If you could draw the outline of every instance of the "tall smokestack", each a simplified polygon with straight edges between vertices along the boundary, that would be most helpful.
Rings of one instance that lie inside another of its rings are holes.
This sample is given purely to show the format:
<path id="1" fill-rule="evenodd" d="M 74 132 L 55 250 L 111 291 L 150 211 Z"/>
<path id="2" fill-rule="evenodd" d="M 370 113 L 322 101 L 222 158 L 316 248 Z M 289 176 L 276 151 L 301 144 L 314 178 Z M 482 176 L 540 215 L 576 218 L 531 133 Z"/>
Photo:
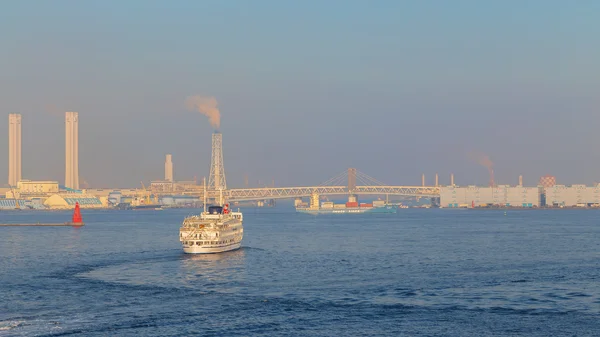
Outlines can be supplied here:
<path id="1" fill-rule="evenodd" d="M 489 185 L 490 187 L 494 187 L 495 186 L 494 173 L 493 168 L 490 167 L 488 168 L 490 177 Z"/>
<path id="2" fill-rule="evenodd" d="M 215 131 L 212 136 L 212 155 L 210 172 L 208 188 L 213 190 L 217 190 L 221 189 L 226 190 L 226 181 L 223 163 L 222 136 L 220 132 Z"/>
<path id="3" fill-rule="evenodd" d="M 21 125 L 22 115 L 15 113 L 11 113 L 9 116 L 9 161 L 8 159 L 9 167 L 9 171 L 8 182 L 9 186 L 16 186 L 21 179 Z"/>
<path id="4" fill-rule="evenodd" d="M 519 186 L 521 186 L 522 188 L 523 184 L 523 177 L 521 174 L 519 177 Z"/>
<path id="5" fill-rule="evenodd" d="M 438 187 L 438 175 L 436 172 L 435 177 L 435 187 Z"/>
<path id="6" fill-rule="evenodd" d="M 422 174 L 422 186 L 425 186 L 425 174 Z"/>
<path id="7" fill-rule="evenodd" d="M 165 166 L 165 181 L 173 182 L 173 166 L 171 153 L 166 155 Z"/>
<path id="8" fill-rule="evenodd" d="M 65 166 L 65 187 L 75 189 L 79 189 L 78 160 L 78 112 L 66 112 L 65 117 L 65 124 L 66 134 L 65 141 L 66 145 Z"/>
<path id="9" fill-rule="evenodd" d="M 455 174 L 451 173 L 450 180 L 450 185 L 453 186 L 454 186 L 454 175 Z"/>

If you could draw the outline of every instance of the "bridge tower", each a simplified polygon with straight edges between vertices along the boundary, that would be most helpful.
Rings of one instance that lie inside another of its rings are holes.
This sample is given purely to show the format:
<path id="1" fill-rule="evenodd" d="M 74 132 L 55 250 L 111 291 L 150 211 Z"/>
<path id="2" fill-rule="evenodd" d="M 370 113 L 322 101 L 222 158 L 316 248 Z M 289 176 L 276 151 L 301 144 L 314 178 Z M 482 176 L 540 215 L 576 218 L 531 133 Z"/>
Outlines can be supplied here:
<path id="1" fill-rule="evenodd" d="M 355 191 L 356 187 L 356 168 L 349 168 L 348 171 L 348 192 L 351 194 Z"/>
<path id="2" fill-rule="evenodd" d="M 222 135 L 219 131 L 215 131 L 212 136 L 212 154 L 208 188 L 206 189 L 210 190 L 217 191 L 221 189 L 226 191 L 226 179 L 224 169 L 223 161 L 222 140 Z"/>
<path id="3" fill-rule="evenodd" d="M 357 173 L 356 168 L 349 168 L 347 173 L 348 177 L 348 202 L 357 202 L 358 200 L 357 195 L 354 193 L 356 189 L 356 181 Z"/>

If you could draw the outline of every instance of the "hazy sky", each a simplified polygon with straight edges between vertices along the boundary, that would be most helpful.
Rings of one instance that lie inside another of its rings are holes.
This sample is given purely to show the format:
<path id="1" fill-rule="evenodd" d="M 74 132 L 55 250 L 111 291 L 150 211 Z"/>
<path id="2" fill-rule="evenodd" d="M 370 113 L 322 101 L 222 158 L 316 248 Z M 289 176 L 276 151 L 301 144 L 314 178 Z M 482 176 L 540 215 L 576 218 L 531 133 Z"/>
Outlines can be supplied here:
<path id="1" fill-rule="evenodd" d="M 23 178 L 64 180 L 64 111 L 80 112 L 80 177 L 95 187 L 128 187 L 164 177 L 164 154 L 173 153 L 175 179 L 184 180 L 208 175 L 212 129 L 206 116 L 185 109 L 185 98 L 192 95 L 215 96 L 219 103 L 228 186 L 242 186 L 247 173 L 251 185 L 274 181 L 281 186 L 318 184 L 351 166 L 389 184 L 418 185 L 423 172 L 431 183 L 437 171 L 443 184 L 454 171 L 457 184 L 487 184 L 487 170 L 469 158 L 469 151 L 485 152 L 495 164 L 496 182 L 516 184 L 519 173 L 530 186 L 543 174 L 555 174 L 561 184 L 600 182 L 600 1 L 479 1 L 147 1 L 5 1 L 0 12 L 0 105 L 5 117 L 0 121 L 7 133 L 8 112 L 23 114 Z M 7 134 L 0 141 L 0 158 L 7 158 Z M 0 164 L 0 176 L 6 184 L 8 163 Z"/>

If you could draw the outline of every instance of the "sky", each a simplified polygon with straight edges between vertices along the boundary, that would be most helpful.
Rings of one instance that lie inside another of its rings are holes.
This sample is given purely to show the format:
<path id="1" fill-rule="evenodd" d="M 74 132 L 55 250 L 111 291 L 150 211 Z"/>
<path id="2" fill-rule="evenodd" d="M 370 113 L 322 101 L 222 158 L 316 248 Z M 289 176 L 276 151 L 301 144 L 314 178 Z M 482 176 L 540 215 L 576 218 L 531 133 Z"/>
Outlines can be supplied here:
<path id="1" fill-rule="evenodd" d="M 185 98 L 196 95 L 215 97 L 220 111 L 226 176 L 229 187 L 243 187 L 246 175 L 250 185 L 303 186 L 320 184 L 351 166 L 390 185 L 419 185 L 423 172 L 430 185 L 436 172 L 445 185 L 453 172 L 456 184 L 488 184 L 488 171 L 469 155 L 475 152 L 488 156 L 493 163 L 497 183 L 516 184 L 521 174 L 526 185 L 535 185 L 541 175 L 552 174 L 563 184 L 600 182 L 600 43 L 600 1 L 509 0 L 505 1 L 274 1 L 136 1 L 19 1 L 4 2 L 0 17 L 0 108 L 6 115 L 0 122 L 8 134 L 8 113 L 22 113 L 23 179 L 64 181 L 64 111 L 79 111 L 79 180 L 95 187 L 136 187 L 164 177 L 164 154 L 173 154 L 175 180 L 189 180 L 209 175 L 212 128 L 206 115 L 186 109 Z M 0 177 L 8 177 L 8 136 L 0 138 Z"/>

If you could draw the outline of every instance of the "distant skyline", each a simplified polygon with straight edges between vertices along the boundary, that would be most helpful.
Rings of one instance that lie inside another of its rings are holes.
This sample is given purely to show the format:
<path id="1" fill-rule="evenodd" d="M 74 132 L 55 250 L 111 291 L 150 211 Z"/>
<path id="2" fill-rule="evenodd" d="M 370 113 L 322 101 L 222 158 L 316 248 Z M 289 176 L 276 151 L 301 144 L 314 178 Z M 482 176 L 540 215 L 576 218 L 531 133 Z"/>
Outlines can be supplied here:
<path id="1" fill-rule="evenodd" d="M 600 182 L 600 132 L 600 46 L 596 41 L 600 32 L 599 1 L 451 1 L 446 2 L 356 1 L 164 1 L 7 1 L 0 13 L 0 110 L 5 112 L 0 124 L 6 135 L 0 139 L 0 177 L 8 177 L 8 113 L 22 114 L 22 179 L 65 181 L 65 111 L 79 112 L 79 174 L 81 186 L 85 181 L 93 187 L 141 187 L 140 183 L 164 178 L 165 154 L 172 154 L 174 180 L 208 179 L 212 128 L 208 117 L 185 106 L 189 97 L 214 97 L 218 103 L 228 187 L 243 187 L 246 174 L 250 185 L 275 183 L 280 186 L 319 184 L 351 166 L 386 183 L 396 185 L 420 185 L 422 172 L 431 185 L 437 172 L 441 184 L 448 184 L 452 172 L 458 185 L 488 185 L 488 169 L 468 156 L 473 152 L 484 154 L 492 161 L 496 184 L 517 184 L 521 174 L 527 186 L 535 185 L 543 174 L 555 175 L 559 184 Z"/>

